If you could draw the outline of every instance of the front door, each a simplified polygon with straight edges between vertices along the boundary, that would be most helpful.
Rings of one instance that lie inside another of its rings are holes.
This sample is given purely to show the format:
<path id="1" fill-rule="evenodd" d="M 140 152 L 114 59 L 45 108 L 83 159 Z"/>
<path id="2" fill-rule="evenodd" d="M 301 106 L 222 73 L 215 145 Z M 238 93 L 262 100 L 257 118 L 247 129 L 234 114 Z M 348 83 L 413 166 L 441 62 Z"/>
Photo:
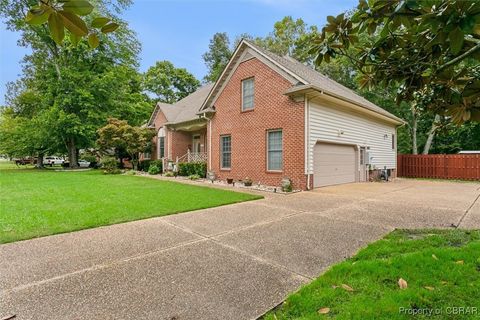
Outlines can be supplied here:
<path id="1" fill-rule="evenodd" d="M 193 148 L 192 152 L 195 153 L 200 153 L 201 151 L 200 135 L 194 135 L 193 138 L 193 142 L 192 144 Z"/>

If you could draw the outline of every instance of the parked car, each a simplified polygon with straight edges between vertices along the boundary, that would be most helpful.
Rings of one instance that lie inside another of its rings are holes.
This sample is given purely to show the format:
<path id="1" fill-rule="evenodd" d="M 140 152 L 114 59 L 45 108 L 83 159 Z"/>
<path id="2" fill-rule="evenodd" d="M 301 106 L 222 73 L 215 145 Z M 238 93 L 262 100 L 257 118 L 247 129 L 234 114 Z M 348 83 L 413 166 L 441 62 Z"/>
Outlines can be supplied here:
<path id="1" fill-rule="evenodd" d="M 54 156 L 48 156 L 44 158 L 43 163 L 45 165 L 53 166 L 54 165 L 61 165 L 65 162 L 64 159 Z"/>
<path id="2" fill-rule="evenodd" d="M 83 168 L 87 168 L 90 167 L 90 162 L 87 161 L 82 159 L 83 160 L 79 160 L 78 163 L 79 167 Z"/>

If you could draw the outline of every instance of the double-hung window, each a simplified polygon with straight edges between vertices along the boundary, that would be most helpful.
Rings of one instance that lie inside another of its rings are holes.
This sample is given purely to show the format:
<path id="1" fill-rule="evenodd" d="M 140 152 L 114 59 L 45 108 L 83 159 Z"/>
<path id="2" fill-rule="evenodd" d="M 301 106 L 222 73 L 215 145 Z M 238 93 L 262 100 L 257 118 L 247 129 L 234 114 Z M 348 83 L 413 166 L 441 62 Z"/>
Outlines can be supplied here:
<path id="1" fill-rule="evenodd" d="M 283 155 L 282 130 L 271 130 L 267 132 L 267 171 L 281 171 L 283 167 Z"/>
<path id="2" fill-rule="evenodd" d="M 255 109 L 254 108 L 254 78 L 250 78 L 242 81 L 242 111 L 246 111 Z"/>
<path id="3" fill-rule="evenodd" d="M 165 137 L 161 136 L 162 137 L 158 137 L 159 145 L 159 157 L 160 159 L 165 157 Z"/>
<path id="4" fill-rule="evenodd" d="M 229 135 L 224 135 L 220 137 L 220 152 L 221 160 L 220 158 L 221 169 L 230 169 L 231 167 L 231 136 Z"/>

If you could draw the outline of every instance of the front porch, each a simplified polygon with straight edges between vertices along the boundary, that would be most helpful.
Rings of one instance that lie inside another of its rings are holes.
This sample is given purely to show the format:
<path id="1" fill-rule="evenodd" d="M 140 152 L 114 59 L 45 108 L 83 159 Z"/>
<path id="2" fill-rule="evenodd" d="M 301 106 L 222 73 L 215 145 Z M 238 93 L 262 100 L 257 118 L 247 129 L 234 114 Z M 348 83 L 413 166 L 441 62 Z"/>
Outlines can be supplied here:
<path id="1" fill-rule="evenodd" d="M 166 131 L 161 133 L 159 130 L 159 140 L 157 147 L 159 158 L 163 160 L 164 166 L 163 165 L 164 171 L 173 171 L 177 169 L 179 163 L 188 162 L 207 162 L 207 121 L 204 119 L 198 119 L 180 124 L 171 124 L 166 126 Z"/>

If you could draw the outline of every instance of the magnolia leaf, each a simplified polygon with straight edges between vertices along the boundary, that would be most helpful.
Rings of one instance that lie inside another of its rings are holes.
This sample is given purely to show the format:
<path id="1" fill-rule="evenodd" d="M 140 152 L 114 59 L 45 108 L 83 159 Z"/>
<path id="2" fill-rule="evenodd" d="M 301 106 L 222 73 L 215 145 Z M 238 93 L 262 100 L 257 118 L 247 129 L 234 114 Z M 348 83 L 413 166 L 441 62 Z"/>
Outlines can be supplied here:
<path id="1" fill-rule="evenodd" d="M 406 289 L 408 286 L 407 280 L 406 282 L 403 278 L 401 278 L 398 280 L 398 284 L 401 290 L 402 289 Z"/>
<path id="2" fill-rule="evenodd" d="M 88 15 L 89 14 L 93 11 L 93 7 L 88 1 L 82 0 L 71 0 L 69 1 L 64 3 L 63 8 L 63 10 L 72 13 L 82 16 Z"/>
<path id="3" fill-rule="evenodd" d="M 433 291 L 434 289 L 434 287 L 428 286 L 424 286 L 424 288 L 430 291 Z"/>
<path id="4" fill-rule="evenodd" d="M 101 28 L 107 24 L 110 20 L 109 18 L 102 17 L 98 17 L 94 19 L 93 20 L 91 24 L 93 28 Z"/>
<path id="5" fill-rule="evenodd" d="M 326 307 L 319 309 L 318 312 L 320 314 L 328 314 L 330 312 L 330 308 Z"/>
<path id="6" fill-rule="evenodd" d="M 438 257 L 434 254 L 432 254 L 432 257 L 434 260 L 438 260 Z"/>
<path id="7" fill-rule="evenodd" d="M 476 24 L 473 28 L 473 33 L 477 35 L 480 35 L 480 23 L 478 24 Z"/>
<path id="8" fill-rule="evenodd" d="M 330 24 L 334 24 L 336 23 L 335 21 L 335 17 L 331 16 L 327 16 L 327 20 Z"/>
<path id="9" fill-rule="evenodd" d="M 72 13 L 63 11 L 59 11 L 58 14 L 62 17 L 64 25 L 70 32 L 76 35 L 81 37 L 87 35 L 88 33 L 88 29 L 84 21 L 76 15 Z"/>
<path id="10" fill-rule="evenodd" d="M 463 265 L 464 264 L 464 260 L 460 260 L 455 262 L 456 264 L 460 264 Z M 471 115 L 468 115 L 468 119 L 469 117 Z M 464 114 L 463 117 L 465 118 Z"/>
<path id="11" fill-rule="evenodd" d="M 52 37 L 55 42 L 60 45 L 65 37 L 64 26 L 62 19 L 56 12 L 52 12 L 49 17 L 48 22 L 49 30 Z"/>
<path id="12" fill-rule="evenodd" d="M 450 47 L 451 50 L 453 54 L 458 54 L 461 50 L 463 46 L 464 38 L 464 34 L 462 30 L 458 27 L 457 27 L 449 33 Z"/>
<path id="13" fill-rule="evenodd" d="M 70 33 L 70 40 L 73 45 L 73 46 L 77 46 L 80 41 L 82 37 L 78 36 L 73 33 Z"/>
<path id="14" fill-rule="evenodd" d="M 351 292 L 355 291 L 354 290 L 353 288 L 345 284 L 342 284 L 341 287 L 345 290 Z"/>
<path id="15" fill-rule="evenodd" d="M 101 32 L 105 33 L 109 33 L 114 31 L 120 26 L 116 23 L 113 22 L 106 25 L 101 28 Z"/>
<path id="16" fill-rule="evenodd" d="M 100 41 L 99 40 L 96 34 L 93 33 L 89 35 L 88 39 L 88 43 L 91 48 L 94 49 L 99 46 Z"/>
<path id="17" fill-rule="evenodd" d="M 48 19 L 51 13 L 52 13 L 52 9 L 49 7 L 45 7 L 43 8 L 33 8 L 28 11 L 25 19 L 27 23 L 31 24 L 32 25 L 39 25 L 43 24 L 48 21 Z"/>

